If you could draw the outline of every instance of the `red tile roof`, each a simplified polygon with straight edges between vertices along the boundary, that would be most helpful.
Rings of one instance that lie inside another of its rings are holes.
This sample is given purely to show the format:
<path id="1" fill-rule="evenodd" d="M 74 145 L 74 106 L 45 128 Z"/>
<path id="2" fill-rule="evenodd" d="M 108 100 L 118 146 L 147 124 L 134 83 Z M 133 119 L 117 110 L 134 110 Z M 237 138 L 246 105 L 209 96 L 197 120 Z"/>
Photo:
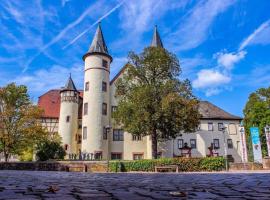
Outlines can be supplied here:
<path id="1" fill-rule="evenodd" d="M 60 105 L 61 101 L 60 96 L 60 89 L 55 89 L 47 92 L 41 96 L 39 97 L 38 104 L 39 107 L 44 110 L 43 117 L 46 118 L 59 118 L 60 110 Z M 83 106 L 79 105 L 79 111 L 78 116 L 81 120 L 82 114 L 82 107 Z M 81 99 L 82 99 L 83 95 L 83 92 L 79 90 Z"/>

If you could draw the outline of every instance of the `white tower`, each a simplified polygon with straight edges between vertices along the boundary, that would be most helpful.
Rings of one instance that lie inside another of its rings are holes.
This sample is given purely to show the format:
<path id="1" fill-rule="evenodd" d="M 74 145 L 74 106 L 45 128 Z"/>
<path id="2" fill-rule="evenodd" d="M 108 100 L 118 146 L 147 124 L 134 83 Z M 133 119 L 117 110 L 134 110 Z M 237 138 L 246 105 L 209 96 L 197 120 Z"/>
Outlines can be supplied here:
<path id="1" fill-rule="evenodd" d="M 62 143 L 67 153 L 77 153 L 76 151 L 75 136 L 77 132 L 78 128 L 78 113 L 79 97 L 79 93 L 76 88 L 72 79 L 71 76 L 70 76 L 64 88 L 60 91 L 61 99 L 60 111 L 59 122 L 59 127 L 58 132 L 62 139 Z"/>
<path id="2" fill-rule="evenodd" d="M 82 152 L 87 153 L 94 155 L 96 159 L 107 158 L 108 154 L 108 142 L 107 137 L 104 137 L 104 132 L 109 124 L 110 122 L 110 89 L 109 85 L 110 63 L 112 62 L 112 58 L 109 54 L 104 39 L 100 24 L 99 24 L 92 42 L 90 47 L 88 51 L 83 57 L 85 63 L 84 86 L 83 109 L 82 116 L 83 114 L 82 127 Z"/>

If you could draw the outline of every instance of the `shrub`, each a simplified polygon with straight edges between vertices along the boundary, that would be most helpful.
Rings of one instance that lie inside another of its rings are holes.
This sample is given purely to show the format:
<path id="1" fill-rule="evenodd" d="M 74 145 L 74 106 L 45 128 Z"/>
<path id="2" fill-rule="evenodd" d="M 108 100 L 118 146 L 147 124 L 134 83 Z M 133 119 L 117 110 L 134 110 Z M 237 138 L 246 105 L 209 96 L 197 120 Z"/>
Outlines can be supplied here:
<path id="1" fill-rule="evenodd" d="M 38 145 L 37 150 L 36 156 L 39 161 L 45 161 L 51 159 L 63 159 L 66 153 L 62 146 L 61 146 L 59 142 L 50 141 L 46 141 Z"/>
<path id="2" fill-rule="evenodd" d="M 111 172 L 119 172 L 140 171 L 145 171 L 147 172 L 154 171 L 155 167 L 155 166 L 176 165 L 178 166 L 180 172 L 181 171 L 219 171 L 225 169 L 225 161 L 223 157 L 213 157 L 211 158 L 167 158 L 148 160 L 123 161 L 111 161 L 109 165 L 109 168 Z"/>

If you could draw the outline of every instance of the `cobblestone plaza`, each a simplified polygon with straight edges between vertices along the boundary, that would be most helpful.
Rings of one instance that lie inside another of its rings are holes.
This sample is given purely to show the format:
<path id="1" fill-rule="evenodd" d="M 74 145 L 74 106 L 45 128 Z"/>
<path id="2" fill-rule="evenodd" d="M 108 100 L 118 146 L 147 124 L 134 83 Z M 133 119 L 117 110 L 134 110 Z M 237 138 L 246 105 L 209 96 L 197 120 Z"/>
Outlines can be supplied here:
<path id="1" fill-rule="evenodd" d="M 61 199 L 65 200 L 74 199 L 120 199 L 124 200 L 143 199 L 233 199 L 270 199 L 270 173 L 178 173 L 180 174 L 170 173 L 165 174 L 157 173 L 105 173 L 101 174 L 60 172 L 17 171 L 0 171 L 0 199 L 25 199 L 29 200 L 34 199 Z"/>

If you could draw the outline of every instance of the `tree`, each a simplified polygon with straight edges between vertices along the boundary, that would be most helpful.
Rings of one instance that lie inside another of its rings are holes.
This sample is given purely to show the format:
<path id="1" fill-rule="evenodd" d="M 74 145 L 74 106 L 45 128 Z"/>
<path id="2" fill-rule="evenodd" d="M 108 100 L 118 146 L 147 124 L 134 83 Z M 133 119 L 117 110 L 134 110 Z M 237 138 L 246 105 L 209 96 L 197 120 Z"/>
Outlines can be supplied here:
<path id="1" fill-rule="evenodd" d="M 264 131 L 264 127 L 267 125 L 270 125 L 270 87 L 266 88 L 261 88 L 254 92 L 250 94 L 249 98 L 247 102 L 243 111 L 244 113 L 244 123 L 245 129 L 246 129 L 249 153 L 249 159 L 251 160 L 253 159 L 252 150 L 252 144 L 250 134 L 250 127 L 254 126 L 259 127 L 260 133 L 260 137 L 262 149 L 262 152 L 263 156 L 267 156 L 267 148 L 266 139 Z"/>
<path id="2" fill-rule="evenodd" d="M 116 95 L 119 99 L 119 103 L 117 109 L 113 114 L 116 123 L 122 125 L 125 130 L 134 135 L 138 135 L 143 136 L 150 135 L 152 140 L 152 157 L 157 158 L 158 141 L 171 139 L 176 137 L 183 131 L 187 133 L 195 131 L 199 123 L 200 115 L 198 111 L 198 101 L 192 93 L 192 89 L 189 80 L 180 81 L 178 78 L 181 72 L 180 65 L 177 57 L 166 50 L 158 47 L 150 47 L 145 49 L 142 54 L 137 55 L 132 52 L 129 55 L 129 62 L 123 77 L 116 82 Z"/>
<path id="3" fill-rule="evenodd" d="M 42 112 L 39 108 L 31 103 L 27 90 L 26 86 L 20 85 L 18 86 L 12 83 L 0 89 L 0 152 L 3 152 L 6 163 L 11 154 L 20 154 L 28 149 L 32 147 L 40 141 L 47 138 L 47 133 L 42 127 L 40 121 L 41 116 Z"/>
<path id="4" fill-rule="evenodd" d="M 36 155 L 38 160 L 43 161 L 45 161 L 51 159 L 63 159 L 66 154 L 66 153 L 60 142 L 56 141 L 52 141 L 48 140 L 47 141 L 40 143 L 37 147 L 37 151 Z"/>

